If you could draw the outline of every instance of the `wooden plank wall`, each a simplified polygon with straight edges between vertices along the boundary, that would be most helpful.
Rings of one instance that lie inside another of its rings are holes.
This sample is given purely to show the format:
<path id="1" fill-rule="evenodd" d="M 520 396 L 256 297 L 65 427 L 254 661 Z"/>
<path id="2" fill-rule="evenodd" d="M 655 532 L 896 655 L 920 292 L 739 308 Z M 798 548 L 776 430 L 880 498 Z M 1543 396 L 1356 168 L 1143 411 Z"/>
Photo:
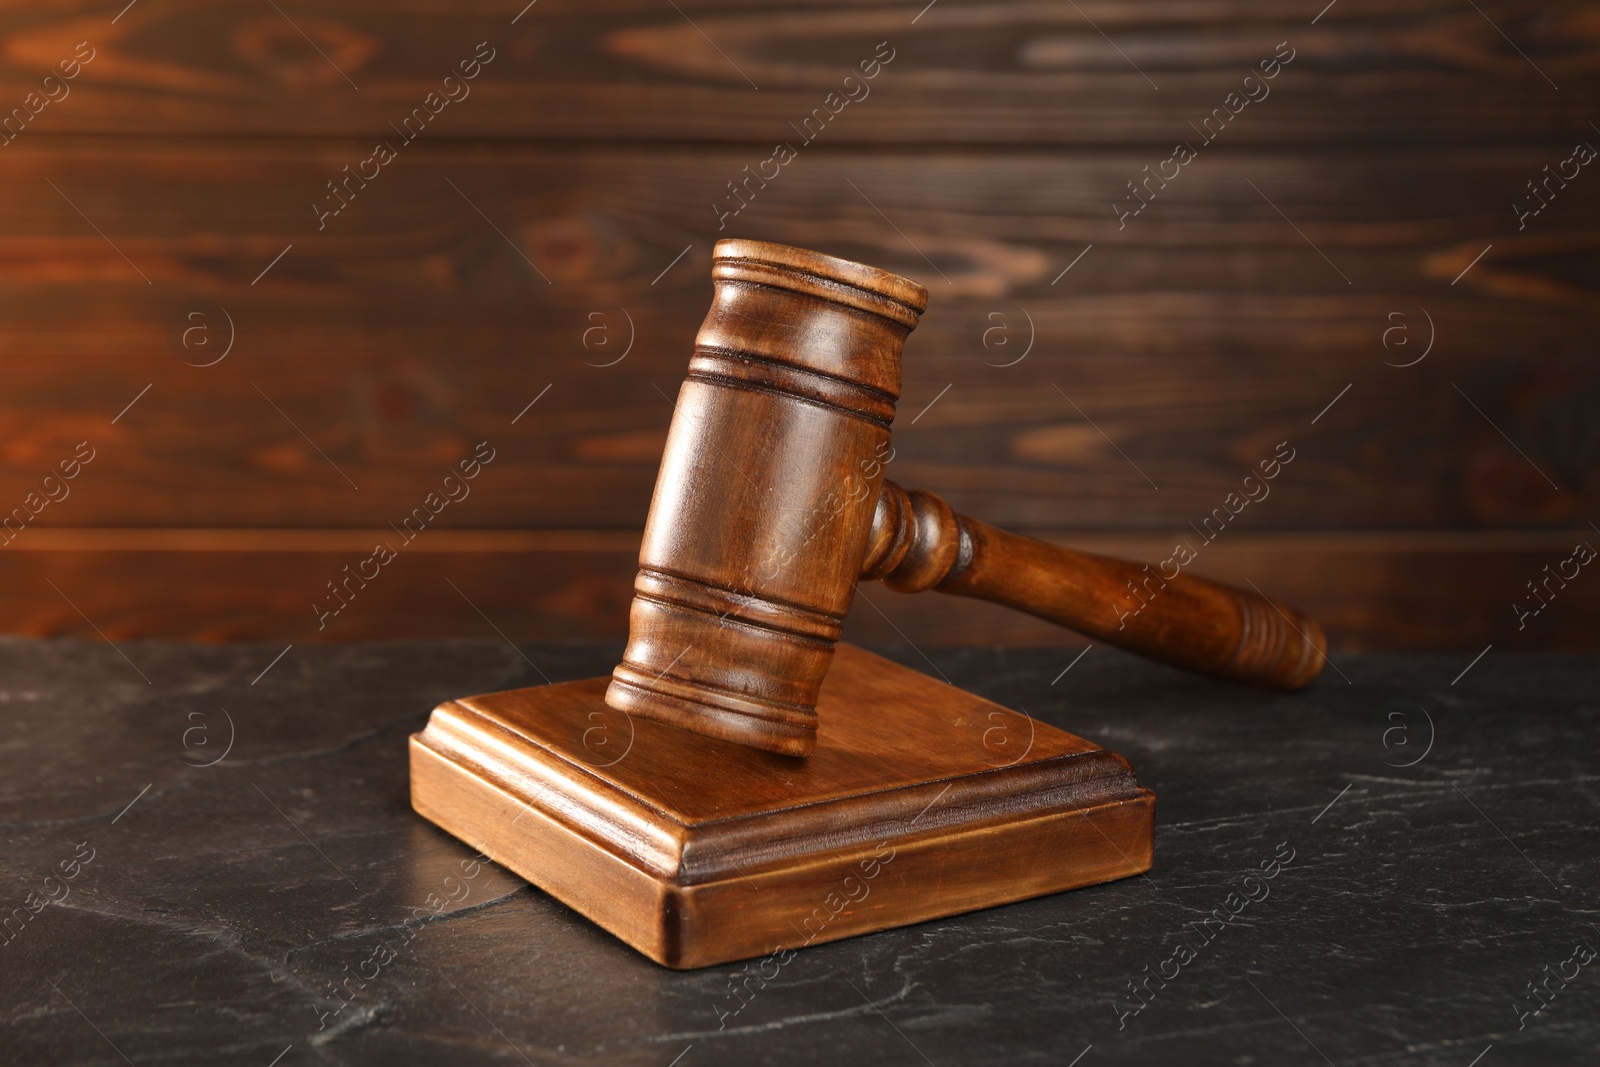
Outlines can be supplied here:
<path id="1" fill-rule="evenodd" d="M 1574 160 L 1575 144 L 1599 145 L 1600 21 L 1578 0 L 1344 0 L 1274 5 L 1163 0 L 879 4 L 647 2 L 229 4 L 116 0 L 12 9 L 0 26 L 0 131 L 0 507 L 25 510 L 0 537 L 0 626 L 17 633 L 301 640 L 418 635 L 616 637 L 624 633 L 633 559 L 678 381 L 708 298 L 711 243 L 732 234 L 811 246 L 914 276 L 933 291 L 930 310 L 908 346 L 892 478 L 941 491 L 960 509 L 1036 535 L 1155 561 L 1282 442 L 1296 451 L 1270 492 L 1203 549 L 1195 570 L 1280 595 L 1321 616 L 1342 648 L 1600 647 L 1600 575 L 1583 570 L 1521 625 L 1513 606 L 1581 541 L 1600 543 L 1600 366 L 1596 362 L 1600 173 Z M 867 587 L 847 631 L 857 641 L 1074 643 L 1074 637 L 989 606 Z M 415 541 L 401 544 L 396 526 L 482 441 L 493 457 Z M 346 609 L 318 622 L 326 587 L 385 539 L 401 551 Z M 783 142 L 795 157 L 733 198 L 727 185 L 761 169 Z"/>

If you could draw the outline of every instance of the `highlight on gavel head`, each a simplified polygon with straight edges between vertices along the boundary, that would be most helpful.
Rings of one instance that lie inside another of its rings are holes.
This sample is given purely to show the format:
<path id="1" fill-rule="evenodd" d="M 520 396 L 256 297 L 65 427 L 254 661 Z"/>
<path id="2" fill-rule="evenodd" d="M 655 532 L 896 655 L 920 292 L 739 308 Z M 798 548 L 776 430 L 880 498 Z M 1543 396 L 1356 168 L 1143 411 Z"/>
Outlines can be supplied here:
<path id="1" fill-rule="evenodd" d="M 902 345 L 927 304 L 922 285 L 875 268 L 797 248 L 749 240 L 722 240 L 713 249 L 714 295 L 677 401 L 642 543 L 626 650 L 605 695 L 610 707 L 707 735 L 790 755 L 808 756 L 816 746 L 816 701 L 860 573 L 890 445 L 890 427 L 899 393 Z"/>

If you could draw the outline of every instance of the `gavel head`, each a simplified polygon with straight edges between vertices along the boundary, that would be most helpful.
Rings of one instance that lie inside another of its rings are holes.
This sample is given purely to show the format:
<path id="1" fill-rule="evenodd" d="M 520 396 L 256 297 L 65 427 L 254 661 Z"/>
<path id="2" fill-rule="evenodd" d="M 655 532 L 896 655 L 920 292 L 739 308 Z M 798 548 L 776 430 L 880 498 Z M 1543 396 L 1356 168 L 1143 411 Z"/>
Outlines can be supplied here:
<path id="1" fill-rule="evenodd" d="M 926 290 L 916 283 L 881 270 L 805 250 L 747 240 L 723 240 L 713 250 L 714 295 L 677 401 L 642 543 L 627 648 L 606 693 L 610 707 L 696 732 L 790 755 L 810 755 L 815 745 L 817 695 L 854 594 L 890 449 L 890 427 L 899 393 L 901 348 L 926 305 Z"/>

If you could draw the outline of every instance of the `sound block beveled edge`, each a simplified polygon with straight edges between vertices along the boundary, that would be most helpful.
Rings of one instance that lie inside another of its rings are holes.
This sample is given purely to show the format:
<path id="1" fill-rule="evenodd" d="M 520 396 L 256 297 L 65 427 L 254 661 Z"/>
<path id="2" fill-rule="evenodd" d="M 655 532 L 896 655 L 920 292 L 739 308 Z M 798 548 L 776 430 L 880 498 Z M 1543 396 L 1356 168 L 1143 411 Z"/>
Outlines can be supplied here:
<path id="1" fill-rule="evenodd" d="M 660 964 L 683 970 L 754 957 L 1136 875 L 1151 865 L 1154 795 L 1139 785 L 1121 756 L 851 646 L 841 645 L 818 706 L 822 724 L 817 755 L 800 762 L 638 719 L 629 753 L 614 765 L 594 765 L 577 742 L 590 716 L 604 711 L 605 677 L 446 702 L 410 742 L 412 802 L 416 812 L 513 870 Z M 1014 762 L 999 765 L 976 741 L 1002 714 L 1029 724 L 1029 749 Z"/>

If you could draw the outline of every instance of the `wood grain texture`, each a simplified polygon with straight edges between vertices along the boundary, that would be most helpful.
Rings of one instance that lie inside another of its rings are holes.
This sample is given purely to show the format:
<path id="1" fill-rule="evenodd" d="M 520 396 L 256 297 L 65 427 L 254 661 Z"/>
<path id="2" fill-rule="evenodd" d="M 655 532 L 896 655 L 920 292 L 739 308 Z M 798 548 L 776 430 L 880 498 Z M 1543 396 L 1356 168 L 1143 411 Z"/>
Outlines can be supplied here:
<path id="1" fill-rule="evenodd" d="M 737 221 L 756 237 L 817 243 L 927 281 L 934 301 L 908 350 L 892 477 L 940 492 L 961 510 L 1016 529 L 1180 530 L 1201 521 L 1280 440 L 1301 456 L 1239 520 L 1254 530 L 1564 525 L 1600 510 L 1600 447 L 1591 416 L 1600 378 L 1589 352 L 1596 285 L 1586 266 L 1600 237 L 1600 197 L 1560 199 L 1521 236 L 1508 226 L 1510 197 L 1548 160 L 1543 152 L 1355 154 L 1238 153 L 1202 159 L 1119 235 L 1109 197 L 1150 159 L 1126 153 L 860 155 L 817 151 L 776 181 Z M 709 293 L 710 194 L 749 157 L 726 150 L 466 148 L 403 159 L 318 235 L 308 199 L 357 147 L 72 142 L 43 152 L 18 140 L 9 163 L 17 194 L 0 205 L 6 387 L 0 490 L 12 507 L 79 441 L 90 438 L 100 456 L 39 525 L 377 526 L 399 521 L 474 444 L 489 439 L 500 455 L 440 526 L 641 528 L 682 365 Z M 215 345 L 223 339 L 222 308 L 238 327 L 234 352 L 212 368 L 178 341 L 201 311 Z M 1352 279 L 1349 287 L 1244 180 L 1249 177 Z M 156 284 L 150 287 L 45 181 L 55 182 Z M 949 285 L 845 180 L 856 182 L 950 278 Z M 1434 354 L 1408 369 L 1428 334 L 1424 312 L 1437 327 Z M 148 384 L 152 390 L 113 427 L 110 420 Z M 1456 286 L 1450 282 L 1490 243 L 1493 247 Z M 468 193 L 510 243 L 449 186 Z"/>
<path id="2" fill-rule="evenodd" d="M 8 196 L 0 204 L 0 515 L 33 500 L 38 512 L 0 557 L 55 531 L 139 528 L 186 545 L 181 529 L 380 530 L 414 512 L 450 468 L 487 439 L 498 457 L 429 532 L 640 530 L 689 339 L 710 292 L 704 274 L 712 240 L 735 233 L 872 261 L 928 284 L 936 298 L 910 346 L 892 476 L 1004 527 L 1070 542 L 1164 540 L 1141 559 L 1160 561 L 1282 440 L 1299 456 L 1197 568 L 1235 581 L 1228 542 L 1295 531 L 1365 548 L 1295 556 L 1305 588 L 1264 587 L 1327 619 L 1336 643 L 1474 648 L 1498 633 L 1509 599 L 1547 560 L 1513 551 L 1448 548 L 1463 531 L 1583 529 L 1600 514 L 1600 374 L 1593 359 L 1600 205 L 1583 176 L 1521 230 L 1512 203 L 1592 129 L 1600 34 L 1581 3 L 1342 0 L 1322 13 L 1241 5 L 958 3 L 856 6 L 597 3 L 421 5 L 229 6 L 72 3 L 5 14 L 0 74 Z M 8 566 L 7 629 L 82 629 L 40 577 L 86 577 L 103 616 L 129 633 L 305 635 L 302 599 L 272 585 L 310 556 L 266 547 L 195 559 L 115 548 L 40 553 Z M 505 609 L 520 633 L 621 632 L 611 562 L 538 550 Z M 319 231 L 313 202 L 356 166 L 483 40 L 496 51 L 476 79 Z M 1283 40 L 1295 58 L 1146 208 L 1120 228 L 1114 207 Z M 889 614 L 919 642 L 969 633 L 1055 642 L 1048 630 L 972 603 L 898 611 Z M 422 582 L 378 617 L 354 606 L 338 623 L 376 635 L 482 624 Z M 794 130 L 882 40 L 895 56 L 810 144 Z M 800 154 L 720 231 L 714 206 L 783 139 Z M 97 51 L 60 98 L 18 124 L 13 111 L 82 40 Z M 1594 647 L 1586 599 L 1552 603 L 1534 640 Z M 65 499 L 39 509 L 44 477 L 82 441 L 99 450 Z M 1419 547 L 1372 548 L 1365 531 L 1420 537 Z M 219 365 L 193 368 L 218 353 L 227 314 L 237 343 Z M 216 589 L 187 589 L 185 574 L 202 572 Z"/>
<path id="3" fill-rule="evenodd" d="M 815 755 L 804 762 L 707 739 L 610 710 L 602 699 L 606 678 L 466 698 L 441 705 L 411 744 L 413 805 L 418 812 L 488 854 L 669 968 L 691 968 L 782 951 L 1138 874 L 1150 867 L 1154 795 L 1139 786 L 1124 759 L 1098 746 L 861 650 L 842 645 L 819 704 L 826 722 Z M 997 729 L 1016 739 L 1009 748 L 995 743 Z"/>
<path id="4" fill-rule="evenodd" d="M 544 0 L 512 22 L 520 4 L 383 5 L 346 1 L 329 5 L 137 5 L 112 24 L 120 4 L 75 5 L 9 13 L 0 99 L 20 98 L 81 39 L 98 49 L 67 97 L 38 115 L 30 130 L 119 134 L 372 135 L 409 112 L 484 41 L 495 53 L 464 98 L 441 112 L 431 136 L 447 138 L 624 138 L 666 142 L 782 139 L 885 40 L 896 57 L 827 130 L 839 142 L 1125 143 L 1176 138 L 1287 39 L 1296 53 L 1261 112 L 1237 131 L 1239 140 L 1260 143 L 1425 143 L 1565 137 L 1592 117 L 1585 108 L 1600 78 L 1600 33 L 1583 4 L 1496 0 L 1473 6 L 1430 0 L 1382 3 L 1345 0 L 1311 24 L 1318 5 L 1269 11 L 1244 3 L 967 3 L 854 5 L 792 2 L 742 9 L 721 3 L 652 4 L 629 0 L 585 4 Z"/>
<path id="5" fill-rule="evenodd" d="M 1239 681 L 1297 690 L 1312 682 L 1326 661 L 1324 635 L 1315 621 L 1256 592 L 1224 587 L 1180 572 L 1196 551 L 1151 567 L 1059 547 L 997 529 L 954 511 L 934 493 L 906 490 L 884 479 L 901 379 L 901 350 L 927 303 L 927 289 L 898 275 L 805 249 L 749 240 L 723 240 L 713 249 L 714 294 L 678 396 L 644 534 L 626 649 L 605 696 L 611 708 L 698 733 L 792 756 L 809 756 L 815 746 L 817 697 L 859 577 L 908 593 L 935 589 L 1004 604 L 1141 655 Z M 1291 454 L 1280 451 L 1245 479 L 1245 492 L 1261 500 Z M 1221 510 L 1204 538 L 1220 536 L 1233 515 Z M 1249 502 L 1231 493 L 1227 505 L 1235 513 Z"/>
<path id="6" fill-rule="evenodd" d="M 817 729 L 815 706 L 872 536 L 901 379 L 901 349 L 927 303 L 923 286 L 877 268 L 790 246 L 726 239 L 713 249 L 714 292 L 677 397 L 640 551 L 627 647 L 605 697 L 611 707 L 709 736 L 799 757 L 812 753 Z"/>
<path id="7" fill-rule="evenodd" d="M 327 598 L 325 583 L 366 558 L 381 531 L 211 530 L 39 530 L 30 547 L 0 551 L 0 610 L 10 633 L 124 641 L 147 639 L 330 641 L 383 638 L 506 637 L 519 640 L 608 639 L 623 647 L 639 535 L 624 531 L 449 531 L 422 538 L 322 629 L 312 605 Z M 1600 629 L 1600 603 L 1577 585 L 1522 629 L 1511 604 L 1528 599 L 1526 584 L 1594 535 L 1580 530 L 1514 532 L 1232 534 L 1207 547 L 1193 572 L 1243 588 L 1251 584 L 1319 619 L 1329 635 L 1335 666 L 1343 649 L 1465 650 L 1469 658 L 1490 641 L 1500 648 L 1594 650 Z M 1079 635 L 1000 606 L 956 597 L 907 596 L 871 584 L 858 591 L 843 637 L 862 644 L 915 644 L 934 658 L 918 661 L 937 674 L 940 648 L 963 644 L 1081 647 Z M 1154 564 L 1171 554 L 1172 541 L 1147 534 L 1093 535 L 1077 531 L 1038 531 L 1050 542 Z"/>
<path id="8" fill-rule="evenodd" d="M 1195 557 L 1195 550 L 1179 550 L 1157 564 L 1139 564 L 1056 545 L 1004 531 L 954 511 L 935 495 L 885 482 L 878 499 L 863 576 L 878 578 L 895 591 L 913 593 L 931 589 L 993 602 L 1028 613 L 1107 644 L 1166 663 L 1246 683 L 1293 690 L 1309 685 L 1327 663 L 1325 635 L 1317 621 L 1258 592 L 1222 585 L 1181 572 Z"/>

